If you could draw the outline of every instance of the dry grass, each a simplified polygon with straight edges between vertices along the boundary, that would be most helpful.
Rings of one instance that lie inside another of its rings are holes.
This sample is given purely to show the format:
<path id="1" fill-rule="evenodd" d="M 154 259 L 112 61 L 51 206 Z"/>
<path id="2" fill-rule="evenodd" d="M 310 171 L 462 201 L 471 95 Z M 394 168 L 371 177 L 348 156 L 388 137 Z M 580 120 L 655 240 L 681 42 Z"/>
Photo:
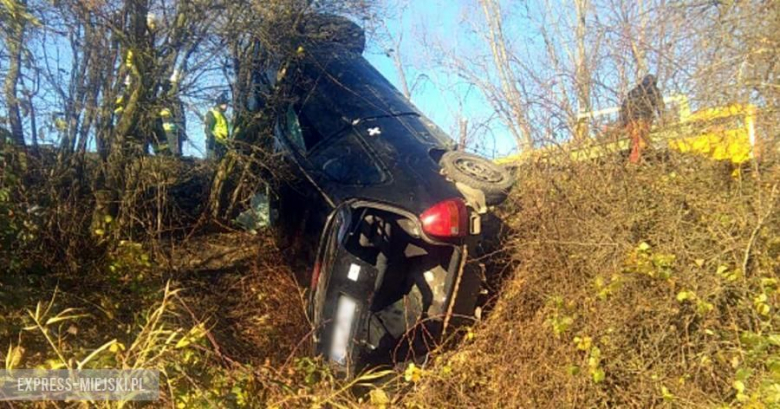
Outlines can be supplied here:
<path id="1" fill-rule="evenodd" d="M 729 167 L 691 158 L 674 157 L 664 162 L 632 169 L 619 165 L 572 164 L 564 168 L 527 167 L 520 170 L 514 204 L 503 212 L 515 235 L 506 245 L 522 266 L 508 279 L 493 312 L 461 350 L 443 355 L 402 402 L 423 407 L 712 407 L 735 404 L 753 407 L 776 407 L 780 402 L 780 356 L 777 336 L 780 301 L 777 284 L 780 267 L 780 168 L 745 169 L 733 177 Z"/>
<path id="2" fill-rule="evenodd" d="M 86 366 L 113 367 L 138 363 L 164 369 L 169 383 L 161 404 L 185 407 L 608 407 L 777 407 L 780 402 L 780 336 L 778 332 L 780 253 L 780 167 L 768 162 L 733 174 L 731 167 L 694 158 L 677 156 L 626 169 L 622 162 L 558 166 L 530 165 L 517 170 L 519 183 L 510 202 L 499 211 L 512 232 L 501 253 L 517 268 L 507 271 L 486 319 L 456 336 L 456 349 L 435 352 L 432 366 L 396 374 L 383 391 L 358 398 L 351 387 L 375 375 L 347 384 L 334 379 L 319 360 L 308 358 L 309 327 L 297 263 L 278 250 L 269 236 L 239 233 L 173 234 L 168 238 L 120 245 L 101 257 L 73 268 L 43 272 L 18 268 L 22 273 L 3 277 L 0 289 L 0 361 L 22 367 L 77 363 L 92 355 Z M 24 331 L 39 300 L 47 304 L 55 287 L 59 294 L 50 309 L 53 315 L 74 307 L 88 315 L 65 321 L 50 331 L 55 349 L 42 331 Z M 175 336 L 169 341 L 148 336 L 151 327 Z M 98 349 L 115 339 L 125 347 Z M 155 352 L 154 360 L 143 360 L 145 351 Z M 130 348 L 141 341 L 144 348 Z M 161 293 L 168 282 L 172 289 Z"/>
<path id="3" fill-rule="evenodd" d="M 269 235 L 253 236 L 243 233 L 209 235 L 189 240 L 187 247 L 178 250 L 174 264 L 179 264 L 179 275 L 182 285 L 188 289 L 185 298 L 200 319 L 208 322 L 216 344 L 222 353 L 248 364 L 281 366 L 297 357 L 306 355 L 310 349 L 307 336 L 310 327 L 305 313 L 305 294 L 289 264 L 281 261 L 283 256 Z"/>

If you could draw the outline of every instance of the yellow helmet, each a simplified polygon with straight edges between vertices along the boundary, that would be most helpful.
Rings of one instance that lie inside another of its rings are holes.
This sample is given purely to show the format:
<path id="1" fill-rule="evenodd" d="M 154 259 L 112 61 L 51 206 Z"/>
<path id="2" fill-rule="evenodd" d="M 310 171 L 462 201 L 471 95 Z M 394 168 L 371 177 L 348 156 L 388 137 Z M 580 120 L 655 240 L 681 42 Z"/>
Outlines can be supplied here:
<path id="1" fill-rule="evenodd" d="M 171 112 L 168 108 L 164 108 L 160 111 L 160 115 L 163 117 L 169 117 L 171 116 Z"/>

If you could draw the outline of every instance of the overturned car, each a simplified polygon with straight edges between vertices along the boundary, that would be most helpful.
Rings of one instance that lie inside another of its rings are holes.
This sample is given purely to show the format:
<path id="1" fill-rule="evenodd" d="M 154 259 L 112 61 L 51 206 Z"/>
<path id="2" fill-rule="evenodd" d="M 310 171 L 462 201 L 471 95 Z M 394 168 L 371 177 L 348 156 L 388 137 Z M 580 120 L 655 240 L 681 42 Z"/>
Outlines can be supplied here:
<path id="1" fill-rule="evenodd" d="M 422 114 L 361 56 L 362 46 L 320 41 L 306 44 L 292 65 L 286 66 L 283 78 L 260 78 L 264 83 L 285 82 L 289 91 L 284 108 L 276 115 L 275 146 L 300 173 L 299 182 L 283 186 L 271 204 L 275 227 L 311 244 L 313 251 L 309 308 L 314 327 L 315 352 L 324 356 L 337 372 L 350 376 L 367 367 L 424 358 L 427 352 L 440 341 L 448 328 L 473 315 L 480 290 L 480 275 L 465 263 L 469 254 L 483 238 L 483 222 L 490 208 L 504 200 L 513 182 L 506 170 L 481 157 L 458 150 L 449 137 Z"/>

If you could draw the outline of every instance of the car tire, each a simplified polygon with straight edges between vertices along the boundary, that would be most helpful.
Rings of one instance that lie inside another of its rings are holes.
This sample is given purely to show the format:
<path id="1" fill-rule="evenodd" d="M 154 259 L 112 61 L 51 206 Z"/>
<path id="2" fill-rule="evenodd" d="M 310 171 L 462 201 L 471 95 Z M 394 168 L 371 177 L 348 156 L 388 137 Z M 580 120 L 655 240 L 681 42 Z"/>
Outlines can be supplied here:
<path id="1" fill-rule="evenodd" d="M 506 200 L 508 193 L 514 182 L 513 178 L 508 170 L 482 157 L 462 151 L 449 151 L 442 155 L 439 164 L 448 178 L 456 182 L 462 183 L 472 188 L 480 190 L 484 193 L 487 205 L 497 205 Z"/>

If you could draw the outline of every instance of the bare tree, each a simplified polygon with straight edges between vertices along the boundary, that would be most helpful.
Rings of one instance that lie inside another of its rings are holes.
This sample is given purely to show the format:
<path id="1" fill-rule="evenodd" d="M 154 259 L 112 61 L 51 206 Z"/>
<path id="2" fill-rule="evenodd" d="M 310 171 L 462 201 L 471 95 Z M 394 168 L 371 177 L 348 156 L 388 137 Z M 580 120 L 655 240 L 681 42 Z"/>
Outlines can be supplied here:
<path id="1" fill-rule="evenodd" d="M 523 150 L 529 150 L 533 148 L 533 138 L 527 118 L 525 100 L 517 87 L 519 81 L 510 63 L 510 58 L 503 32 L 503 22 L 500 8 L 496 0 L 479 0 L 488 26 L 486 35 L 488 43 L 492 52 L 495 68 L 497 72 L 503 96 L 511 109 L 512 121 L 516 126 L 511 128 L 519 147 Z"/>
<path id="2" fill-rule="evenodd" d="M 577 47 L 577 54 L 575 62 L 576 80 L 578 103 L 578 112 L 587 112 L 591 111 L 590 96 L 590 90 L 591 82 L 588 59 L 586 49 L 587 13 L 589 5 L 589 0 L 575 0 L 576 17 L 577 21 L 575 34 Z M 589 134 L 588 121 L 578 121 L 578 125 L 574 134 L 577 139 L 582 140 Z"/>
<path id="3" fill-rule="evenodd" d="M 25 146 L 25 141 L 21 113 L 21 104 L 19 96 L 18 87 L 21 76 L 22 57 L 25 50 L 25 38 L 26 30 L 29 25 L 39 25 L 38 21 L 28 10 L 26 0 L 4 0 L 0 9 L 0 21 L 4 43 L 8 53 L 8 67 L 4 83 L 4 91 L 12 140 L 19 146 Z"/>
<path id="4" fill-rule="evenodd" d="M 407 77 L 407 61 L 404 60 L 403 50 L 404 40 L 404 34 L 403 29 L 406 19 L 406 12 L 409 6 L 408 1 L 404 0 L 402 1 L 386 1 L 381 5 L 382 11 L 382 15 L 374 14 L 370 20 L 371 28 L 374 35 L 373 42 L 380 52 L 384 54 L 392 60 L 401 90 L 405 97 L 411 100 L 412 96 L 409 80 Z M 391 20 L 396 28 L 391 28 L 389 24 Z"/>

